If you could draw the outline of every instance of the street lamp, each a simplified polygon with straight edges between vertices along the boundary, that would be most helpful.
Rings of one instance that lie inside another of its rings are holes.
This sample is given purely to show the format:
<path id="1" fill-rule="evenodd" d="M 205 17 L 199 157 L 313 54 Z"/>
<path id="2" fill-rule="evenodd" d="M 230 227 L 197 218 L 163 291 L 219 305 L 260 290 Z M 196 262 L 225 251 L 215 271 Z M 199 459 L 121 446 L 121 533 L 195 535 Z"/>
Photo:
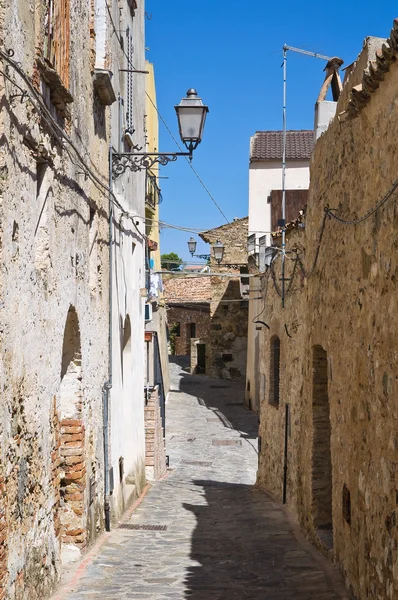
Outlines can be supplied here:
<path id="1" fill-rule="evenodd" d="M 195 89 L 192 88 L 187 91 L 187 97 L 182 99 L 179 105 L 175 106 L 179 127 L 180 138 L 188 150 L 190 155 L 197 147 L 201 141 L 203 133 L 206 118 L 209 108 L 205 106 L 200 98 L 199 98 Z"/>
<path id="2" fill-rule="evenodd" d="M 214 257 L 218 264 L 222 261 L 224 252 L 224 245 L 221 241 L 217 240 L 215 244 L 213 246 Z"/>
<path id="3" fill-rule="evenodd" d="M 164 166 L 171 162 L 176 161 L 179 156 L 187 157 L 192 160 L 193 152 L 201 142 L 206 118 L 209 109 L 202 101 L 195 89 L 192 88 L 187 91 L 186 97 L 182 99 L 179 105 L 175 106 L 181 140 L 187 148 L 188 152 L 165 153 L 147 152 L 141 152 L 141 147 L 133 146 L 133 149 L 138 152 L 120 153 L 115 153 L 111 152 L 111 163 L 113 178 L 115 179 L 122 174 L 128 169 L 134 172 L 146 169 L 147 170 L 157 163 Z"/>
<path id="4" fill-rule="evenodd" d="M 188 249 L 193 257 L 196 251 L 196 249 L 197 243 L 195 239 L 191 236 L 191 237 L 187 243 L 188 243 Z"/>
<path id="5" fill-rule="evenodd" d="M 212 246 L 214 257 L 219 265 L 222 260 L 224 252 L 224 245 L 221 241 L 217 240 Z M 209 260 L 211 255 L 209 254 L 195 254 L 197 243 L 195 239 L 192 237 L 187 241 L 189 251 L 191 255 L 205 260 Z"/>

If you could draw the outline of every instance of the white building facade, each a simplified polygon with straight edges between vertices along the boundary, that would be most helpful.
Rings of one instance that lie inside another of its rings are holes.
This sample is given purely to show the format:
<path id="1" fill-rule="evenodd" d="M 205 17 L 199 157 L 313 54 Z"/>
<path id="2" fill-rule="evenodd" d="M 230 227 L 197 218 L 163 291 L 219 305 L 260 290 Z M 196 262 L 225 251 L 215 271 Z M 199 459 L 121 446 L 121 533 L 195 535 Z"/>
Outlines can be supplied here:
<path id="1" fill-rule="evenodd" d="M 258 131 L 250 138 L 249 191 L 249 221 L 248 244 L 249 260 L 255 272 L 264 272 L 266 248 L 272 247 L 272 234 L 273 227 L 272 218 L 273 208 L 271 204 L 272 191 L 282 190 L 282 165 L 283 131 Z M 258 411 L 262 389 L 266 383 L 263 375 L 258 371 L 260 347 L 260 330 L 263 325 L 253 322 L 257 320 L 264 320 L 262 313 L 263 304 L 261 300 L 256 300 L 263 279 L 251 277 L 248 328 L 248 345 L 245 402 L 253 410 Z M 286 167 L 285 190 L 307 190 L 309 186 L 309 164 L 314 141 L 314 130 L 287 130 L 286 143 Z"/>

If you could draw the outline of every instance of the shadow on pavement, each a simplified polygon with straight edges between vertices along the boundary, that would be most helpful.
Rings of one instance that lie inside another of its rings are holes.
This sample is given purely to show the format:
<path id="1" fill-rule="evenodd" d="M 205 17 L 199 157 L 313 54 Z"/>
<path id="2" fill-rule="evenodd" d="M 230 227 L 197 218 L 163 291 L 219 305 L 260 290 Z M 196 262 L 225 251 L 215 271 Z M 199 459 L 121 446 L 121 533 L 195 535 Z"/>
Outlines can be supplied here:
<path id="1" fill-rule="evenodd" d="M 183 504 L 184 508 L 194 513 L 197 521 L 191 544 L 191 559 L 199 564 L 187 568 L 185 598 L 193 600 L 307 600 L 312 597 L 321 600 L 336 600 L 342 597 L 337 593 L 333 593 L 335 588 L 329 574 L 324 572 L 317 559 L 294 537 L 291 528 L 279 506 L 275 505 L 263 492 L 251 486 L 196 479 L 195 484 L 202 487 L 206 504 L 200 505 Z"/>
<path id="2" fill-rule="evenodd" d="M 214 418 L 218 417 L 226 428 L 234 429 L 240 432 L 241 437 L 255 439 L 258 434 L 258 418 L 256 414 L 247 409 L 244 405 L 244 382 L 236 379 L 231 380 L 219 379 L 213 379 L 205 375 L 192 375 L 182 370 L 179 374 L 179 390 L 172 391 L 185 393 L 197 398 L 198 403 L 210 409 L 214 414 Z M 169 356 L 170 363 L 176 364 L 181 368 L 188 364 L 189 357 L 181 356 Z"/>

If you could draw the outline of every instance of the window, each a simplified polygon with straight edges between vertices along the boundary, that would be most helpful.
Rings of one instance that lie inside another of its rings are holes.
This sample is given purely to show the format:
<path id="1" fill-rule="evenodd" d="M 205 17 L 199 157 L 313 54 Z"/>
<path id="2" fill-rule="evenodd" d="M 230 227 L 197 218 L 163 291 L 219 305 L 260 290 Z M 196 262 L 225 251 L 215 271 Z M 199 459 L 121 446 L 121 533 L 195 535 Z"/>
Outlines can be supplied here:
<path id="1" fill-rule="evenodd" d="M 255 253 L 256 251 L 256 234 L 252 234 L 248 236 L 247 241 L 247 246 L 248 254 L 251 255 Z"/>
<path id="2" fill-rule="evenodd" d="M 194 323 L 190 323 L 190 338 L 195 338 L 196 336 L 196 324 Z"/>
<path id="3" fill-rule="evenodd" d="M 57 72 L 65 88 L 69 88 L 70 39 L 70 0 L 49 0 L 48 6 L 46 28 L 45 53 L 45 57 Z"/>
<path id="4" fill-rule="evenodd" d="M 274 336 L 271 338 L 270 355 L 270 390 L 269 403 L 275 407 L 279 407 L 280 383 L 280 340 L 278 336 Z"/>
<path id="5" fill-rule="evenodd" d="M 240 282 L 240 293 L 242 298 L 247 298 L 249 294 L 250 280 L 250 279 L 251 278 L 242 276 L 243 275 L 247 275 L 248 273 L 248 268 L 247 266 L 244 266 L 240 267 L 240 275 L 241 273 Z"/>

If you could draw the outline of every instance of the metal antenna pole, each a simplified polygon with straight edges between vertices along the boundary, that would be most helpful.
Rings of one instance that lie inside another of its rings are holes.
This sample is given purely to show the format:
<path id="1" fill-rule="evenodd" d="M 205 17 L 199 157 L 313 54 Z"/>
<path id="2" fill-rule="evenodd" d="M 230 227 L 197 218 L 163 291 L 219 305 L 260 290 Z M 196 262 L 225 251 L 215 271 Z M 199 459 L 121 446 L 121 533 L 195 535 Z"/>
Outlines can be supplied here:
<path id="1" fill-rule="evenodd" d="M 282 229 L 282 308 L 284 308 L 285 300 L 285 270 L 286 250 L 285 246 L 286 230 L 286 134 L 286 91 L 287 85 L 286 81 L 287 71 L 287 46 L 284 44 L 283 51 L 283 136 L 282 159 L 282 218 L 283 222 Z"/>
<path id="2" fill-rule="evenodd" d="M 328 61 L 332 60 L 332 58 L 324 55 L 293 47 L 284 44 L 283 49 L 283 137 L 282 160 L 282 233 L 282 274 L 281 278 L 282 282 L 282 309 L 285 305 L 285 273 L 286 251 L 286 137 L 287 133 L 286 122 L 286 100 L 287 78 L 287 50 Z"/>
<path id="3" fill-rule="evenodd" d="M 285 44 L 283 48 L 284 51 L 288 50 L 292 51 L 306 55 L 324 60 L 328 61 L 332 60 L 332 57 L 330 57 L 317 53 L 289 46 Z"/>

